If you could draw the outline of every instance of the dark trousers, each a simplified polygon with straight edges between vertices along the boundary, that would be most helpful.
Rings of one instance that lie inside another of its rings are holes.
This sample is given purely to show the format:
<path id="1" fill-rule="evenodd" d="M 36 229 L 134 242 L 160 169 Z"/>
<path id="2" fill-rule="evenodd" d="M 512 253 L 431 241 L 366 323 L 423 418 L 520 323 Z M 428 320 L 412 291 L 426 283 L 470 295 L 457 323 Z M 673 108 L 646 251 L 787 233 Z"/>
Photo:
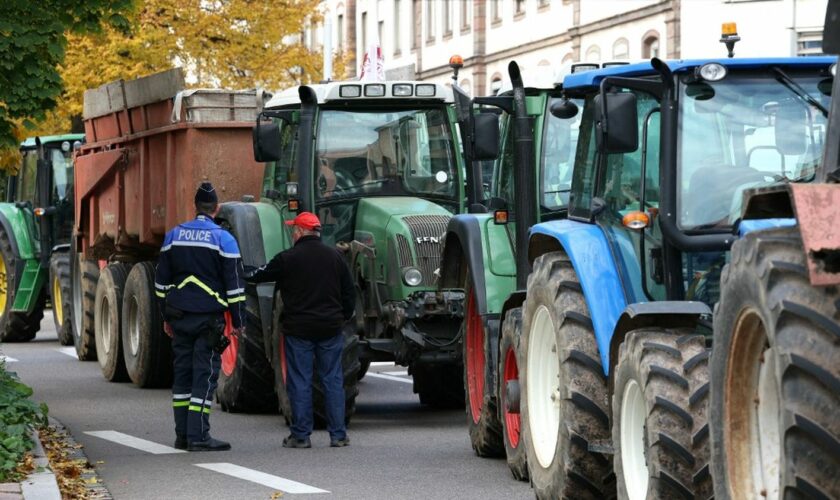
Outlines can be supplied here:
<path id="1" fill-rule="evenodd" d="M 217 321 L 221 321 L 221 315 L 191 314 L 184 314 L 183 318 L 168 321 L 174 330 L 172 346 L 174 362 L 173 402 L 176 436 L 186 438 L 188 442 L 204 441 L 209 438 L 209 416 L 220 370 L 220 355 L 208 347 L 208 334 Z"/>
<path id="2" fill-rule="evenodd" d="M 292 411 L 291 434 L 300 439 L 310 436 L 313 428 L 313 405 L 312 396 L 313 360 L 317 368 L 319 377 L 323 384 L 326 400 L 327 429 L 332 439 L 342 439 L 346 437 L 345 414 L 345 395 L 343 385 L 342 355 L 344 340 L 342 333 L 325 340 L 311 340 L 299 337 L 285 336 L 285 348 L 287 367 L 287 389 Z"/>

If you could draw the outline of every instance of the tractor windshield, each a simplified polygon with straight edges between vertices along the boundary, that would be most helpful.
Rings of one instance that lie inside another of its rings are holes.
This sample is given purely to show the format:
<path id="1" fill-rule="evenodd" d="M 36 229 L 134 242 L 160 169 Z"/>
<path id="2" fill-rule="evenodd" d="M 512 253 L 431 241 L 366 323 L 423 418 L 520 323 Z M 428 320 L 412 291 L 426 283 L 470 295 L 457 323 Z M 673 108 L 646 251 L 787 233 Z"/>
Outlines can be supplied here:
<path id="1" fill-rule="evenodd" d="M 316 198 L 323 201 L 337 199 L 373 196 L 419 196 L 455 199 L 458 194 L 458 175 L 454 144 L 445 108 L 432 108 L 390 111 L 365 111 L 325 110 L 320 113 L 316 157 Z"/>
<path id="2" fill-rule="evenodd" d="M 51 195 L 53 198 L 52 202 L 54 203 L 65 200 L 72 196 L 73 173 L 72 150 L 64 151 L 62 147 L 47 147 L 47 156 L 51 163 L 53 176 L 53 191 Z"/>
<path id="3" fill-rule="evenodd" d="M 678 223 L 683 230 L 721 229 L 731 225 L 740 215 L 743 191 L 749 188 L 781 182 L 808 182 L 813 179 L 816 167 L 821 160 L 824 146 L 827 120 L 823 110 L 828 107 L 831 78 L 814 70 L 798 71 L 770 68 L 761 72 L 735 73 L 718 82 L 692 81 L 685 79 L 681 82 L 678 157 Z"/>
<path id="4" fill-rule="evenodd" d="M 541 206 L 549 210 L 555 210 L 567 207 L 571 189 L 572 175 L 581 117 L 582 113 L 578 113 L 574 118 L 564 119 L 556 117 L 550 113 L 546 113 L 547 120 L 542 151 L 542 193 Z M 577 99 L 572 99 L 579 108 L 583 108 L 583 100 Z M 549 102 L 549 106 L 556 101 L 561 98 L 554 98 Z"/>

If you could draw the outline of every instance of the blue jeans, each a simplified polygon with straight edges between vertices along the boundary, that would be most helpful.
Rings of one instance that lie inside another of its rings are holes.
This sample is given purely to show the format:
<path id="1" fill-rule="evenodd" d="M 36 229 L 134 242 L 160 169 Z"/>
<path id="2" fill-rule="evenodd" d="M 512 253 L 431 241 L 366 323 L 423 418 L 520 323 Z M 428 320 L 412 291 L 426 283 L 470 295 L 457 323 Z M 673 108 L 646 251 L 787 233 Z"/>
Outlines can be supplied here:
<path id="1" fill-rule="evenodd" d="M 310 436 L 313 428 L 313 403 L 312 398 L 313 360 L 317 365 L 318 375 L 323 384 L 326 402 L 327 429 L 332 439 L 342 439 L 346 437 L 345 414 L 345 395 L 343 384 L 342 354 L 344 342 L 343 334 L 339 334 L 326 340 L 313 340 L 292 336 L 285 336 L 285 342 L 287 369 L 287 389 L 292 411 L 291 434 L 299 440 Z"/>

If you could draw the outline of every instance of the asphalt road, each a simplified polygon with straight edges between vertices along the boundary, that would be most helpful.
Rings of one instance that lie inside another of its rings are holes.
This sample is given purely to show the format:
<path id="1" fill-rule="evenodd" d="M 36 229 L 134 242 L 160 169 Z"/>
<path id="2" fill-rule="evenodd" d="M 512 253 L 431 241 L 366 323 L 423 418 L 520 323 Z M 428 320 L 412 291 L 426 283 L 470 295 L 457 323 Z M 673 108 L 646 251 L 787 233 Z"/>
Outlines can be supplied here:
<path id="1" fill-rule="evenodd" d="M 514 481 L 503 460 L 477 458 L 470 447 L 464 411 L 435 411 L 420 405 L 403 367 L 373 366 L 370 373 L 386 375 L 382 377 L 368 375 L 360 384 L 357 411 L 348 430 L 352 446 L 339 449 L 330 448 L 325 430 L 313 433 L 313 449 L 293 450 L 281 448 L 282 439 L 289 431 L 278 415 L 248 415 L 223 413 L 216 405 L 211 417 L 212 435 L 232 442 L 232 451 L 208 453 L 174 453 L 170 390 L 139 389 L 130 383 L 108 383 L 102 376 L 97 362 L 79 362 L 71 348 L 61 347 L 56 338 L 52 317 L 48 312 L 36 339 L 29 343 L 0 345 L 0 353 L 10 358 L 7 367 L 35 390 L 34 399 L 48 404 L 52 416 L 64 424 L 86 452 L 115 499 L 266 498 L 281 490 L 284 497 L 308 495 L 294 492 L 324 490 L 318 497 L 365 499 L 517 499 L 534 498 L 527 483 Z M 135 437 L 152 443 L 132 443 L 142 449 L 125 445 Z M 153 443 L 165 446 L 156 450 Z"/>

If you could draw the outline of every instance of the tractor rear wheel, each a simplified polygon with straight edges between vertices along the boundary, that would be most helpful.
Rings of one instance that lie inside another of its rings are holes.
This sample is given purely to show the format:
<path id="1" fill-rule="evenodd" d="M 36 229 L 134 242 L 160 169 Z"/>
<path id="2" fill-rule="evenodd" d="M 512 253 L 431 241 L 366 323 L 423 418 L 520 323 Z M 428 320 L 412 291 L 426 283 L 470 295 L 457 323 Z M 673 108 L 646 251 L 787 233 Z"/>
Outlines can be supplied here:
<path id="1" fill-rule="evenodd" d="M 615 373 L 612 407 L 614 462 L 619 498 L 632 500 L 686 498 L 711 498 L 712 485 L 709 467 L 709 437 L 707 418 L 709 352 L 705 345 L 705 337 L 687 329 L 669 330 L 657 328 L 647 328 L 629 332 L 621 345 Z"/>
<path id="2" fill-rule="evenodd" d="M 0 342 L 24 342 L 32 340 L 39 329 L 45 304 L 45 294 L 41 292 L 32 311 L 28 314 L 23 312 L 12 312 L 12 309 L 23 268 L 23 261 L 16 256 L 13 250 L 10 237 L 2 227 L 0 227 Z"/>
<path id="3" fill-rule="evenodd" d="M 521 364 L 521 353 L 519 349 L 522 321 L 522 308 L 515 308 L 508 311 L 504 319 L 501 332 L 499 366 L 498 400 L 501 408 L 501 419 L 506 457 L 509 468 L 515 479 L 522 481 L 528 481 L 527 458 L 521 437 L 521 416 L 519 404 L 520 383 L 519 376 L 519 368 Z"/>
<path id="4" fill-rule="evenodd" d="M 154 294 L 154 281 L 155 265 L 151 262 L 142 262 L 133 266 L 128 275 L 122 302 L 122 344 L 126 369 L 129 377 L 135 385 L 143 388 L 171 386 L 173 373 L 171 343 L 163 331 L 163 321 Z"/>
<path id="5" fill-rule="evenodd" d="M 74 341 L 72 329 L 72 315 L 73 311 L 70 269 L 70 254 L 66 252 L 56 252 L 51 255 L 50 264 L 50 287 L 55 327 L 60 344 L 66 346 L 73 345 Z"/>
<path id="6" fill-rule="evenodd" d="M 840 357 L 840 290 L 837 286 L 815 287 L 810 284 L 805 253 L 798 228 L 775 229 L 750 233 L 733 244 L 730 263 L 723 269 L 720 298 L 714 317 L 715 342 L 711 360 L 711 433 L 715 495 L 719 498 L 840 498 L 840 482 L 837 478 L 840 467 Z"/>
<path id="7" fill-rule="evenodd" d="M 123 353 L 123 345 L 121 331 L 121 318 L 123 293 L 127 277 L 131 266 L 124 263 L 111 263 L 102 270 L 96 289 L 94 316 L 96 348 L 99 362 L 104 377 L 110 382 L 120 382 L 128 380 Z"/>
<path id="8" fill-rule="evenodd" d="M 221 355 L 221 370 L 216 392 L 217 400 L 224 411 L 235 413 L 245 412 L 252 413 L 274 413 L 277 409 L 277 401 L 273 389 L 271 366 L 265 354 L 262 324 L 259 314 L 258 300 L 253 287 L 249 286 L 246 297 L 245 318 L 245 330 L 237 336 L 230 336 L 230 325 L 225 329 L 231 343 Z"/>
<path id="9" fill-rule="evenodd" d="M 80 253 L 74 251 L 71 258 L 72 300 L 73 311 L 71 315 L 74 344 L 78 358 L 82 361 L 92 361 L 97 359 L 94 322 L 95 299 L 97 286 L 100 274 L 100 269 L 96 261 L 85 260 Z"/>
<path id="10" fill-rule="evenodd" d="M 495 347 L 490 344 L 484 323 L 479 313 L 474 289 L 468 275 L 467 299 L 466 310 L 462 328 L 464 333 L 463 351 L 465 402 L 469 432 L 472 447 L 477 455 L 483 457 L 504 457 L 504 447 L 501 424 L 497 410 L 496 396 L 488 381 L 493 380 L 492 374 L 495 357 L 490 355 L 490 349 Z"/>
<path id="11" fill-rule="evenodd" d="M 527 297 L 523 307 L 523 321 L 520 345 L 523 361 L 519 367 L 522 438 L 526 450 L 530 481 L 539 499 L 573 498 L 600 499 L 615 497 L 615 489 L 611 455 L 591 450 L 595 447 L 607 447 L 611 439 L 607 377 L 603 369 L 590 315 L 577 275 L 568 256 L 562 252 L 551 252 L 537 258 L 528 280 Z"/>

